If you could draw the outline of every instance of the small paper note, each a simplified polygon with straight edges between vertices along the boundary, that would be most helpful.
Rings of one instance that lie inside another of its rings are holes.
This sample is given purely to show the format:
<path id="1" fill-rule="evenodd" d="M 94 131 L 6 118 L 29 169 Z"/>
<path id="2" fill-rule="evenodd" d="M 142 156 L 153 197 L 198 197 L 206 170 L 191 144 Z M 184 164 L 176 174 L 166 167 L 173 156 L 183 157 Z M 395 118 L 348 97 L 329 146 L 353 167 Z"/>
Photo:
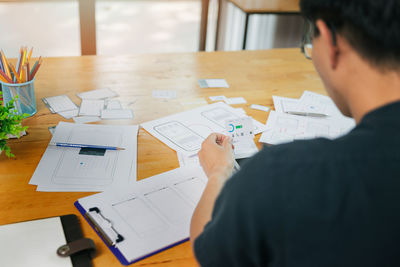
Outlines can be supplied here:
<path id="1" fill-rule="evenodd" d="M 101 114 L 101 110 L 104 109 L 104 100 L 99 100 L 83 99 L 80 106 L 79 115 L 82 116 L 95 116 L 99 117 Z"/>
<path id="2" fill-rule="evenodd" d="M 212 101 L 225 101 L 227 98 L 225 96 L 221 95 L 222 96 L 211 96 L 208 98 Z"/>
<path id="3" fill-rule="evenodd" d="M 121 104 L 119 100 L 108 100 L 106 103 L 106 109 L 122 109 L 122 108 Z"/>
<path id="4" fill-rule="evenodd" d="M 92 116 L 80 116 L 78 117 L 74 117 L 73 120 L 77 123 L 83 123 L 96 122 L 102 120 L 98 117 Z"/>
<path id="5" fill-rule="evenodd" d="M 118 94 L 112 90 L 107 88 L 103 89 L 98 89 L 81 93 L 80 93 L 76 95 L 82 99 L 104 99 L 113 97 L 118 96 Z"/>
<path id="6" fill-rule="evenodd" d="M 242 97 L 232 97 L 234 98 L 229 98 L 225 99 L 225 103 L 230 104 L 244 104 L 248 102 Z"/>
<path id="7" fill-rule="evenodd" d="M 77 107 L 67 95 L 59 95 L 61 96 L 57 96 L 42 98 L 42 100 L 52 113 L 55 113 L 77 109 Z"/>
<path id="8" fill-rule="evenodd" d="M 104 119 L 132 119 L 133 117 L 133 111 L 130 109 L 111 110 L 106 109 L 101 111 L 101 118 Z"/>
<path id="9" fill-rule="evenodd" d="M 256 104 L 253 104 L 249 107 L 256 110 L 258 110 L 267 112 L 271 109 L 270 108 L 265 106 Z"/>
<path id="10" fill-rule="evenodd" d="M 229 86 L 226 80 L 224 79 L 201 79 L 198 81 L 201 88 L 229 88 Z"/>
<path id="11" fill-rule="evenodd" d="M 152 93 L 152 97 L 155 98 L 159 98 L 170 99 L 178 97 L 176 91 L 168 90 L 153 90 Z"/>

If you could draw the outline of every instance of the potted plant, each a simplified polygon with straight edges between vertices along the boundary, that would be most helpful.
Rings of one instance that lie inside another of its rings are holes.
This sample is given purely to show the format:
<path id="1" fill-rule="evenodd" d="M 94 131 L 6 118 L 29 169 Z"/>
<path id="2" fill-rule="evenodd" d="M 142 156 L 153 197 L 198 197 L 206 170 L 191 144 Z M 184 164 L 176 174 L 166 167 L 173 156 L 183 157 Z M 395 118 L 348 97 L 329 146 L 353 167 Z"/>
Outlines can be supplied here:
<path id="1" fill-rule="evenodd" d="M 16 112 L 15 103 L 17 96 L 8 102 L 3 104 L 2 92 L 0 90 L 0 154 L 3 150 L 8 157 L 14 157 L 9 146 L 7 146 L 7 139 L 13 136 L 19 138 L 21 133 L 27 129 L 27 126 L 23 127 L 21 124 L 21 120 L 26 117 L 26 114 L 20 115 Z"/>

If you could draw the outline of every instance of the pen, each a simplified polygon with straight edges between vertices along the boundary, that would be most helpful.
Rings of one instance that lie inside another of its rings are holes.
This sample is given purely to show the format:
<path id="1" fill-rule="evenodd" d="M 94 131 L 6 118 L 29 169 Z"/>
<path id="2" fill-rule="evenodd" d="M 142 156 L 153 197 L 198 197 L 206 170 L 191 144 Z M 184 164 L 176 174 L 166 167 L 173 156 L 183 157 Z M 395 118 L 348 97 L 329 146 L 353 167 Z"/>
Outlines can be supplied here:
<path id="1" fill-rule="evenodd" d="M 234 170 L 239 171 L 240 169 L 240 167 L 237 161 L 234 159 Z"/>
<path id="2" fill-rule="evenodd" d="M 83 144 L 78 144 L 68 143 L 56 142 L 54 143 L 49 143 L 49 145 L 61 147 L 66 147 L 83 148 L 93 148 L 97 149 L 114 150 L 125 150 L 125 148 L 122 148 L 110 146 L 93 145 Z"/>
<path id="3" fill-rule="evenodd" d="M 289 111 L 285 112 L 285 113 L 293 115 L 298 115 L 302 116 L 315 117 L 321 118 L 329 116 L 327 114 L 317 113 L 302 112 L 292 111 Z"/>

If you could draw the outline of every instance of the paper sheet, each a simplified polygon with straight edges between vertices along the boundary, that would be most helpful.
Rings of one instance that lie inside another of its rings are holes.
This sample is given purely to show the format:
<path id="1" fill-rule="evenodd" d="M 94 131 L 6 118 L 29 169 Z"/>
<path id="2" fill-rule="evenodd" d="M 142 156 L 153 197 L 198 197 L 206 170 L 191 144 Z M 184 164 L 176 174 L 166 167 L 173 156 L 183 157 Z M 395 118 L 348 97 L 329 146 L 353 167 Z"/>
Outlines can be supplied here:
<path id="1" fill-rule="evenodd" d="M 62 245 L 67 243 L 64 235 L 64 231 L 59 217 L 56 217 L 4 225 L 0 226 L 0 256 L 1 266 L 9 266 L 18 267 L 31 266 L 52 267 L 56 266 L 61 267 L 73 267 L 70 257 L 61 257 L 57 255 L 56 250 Z"/>
<path id="2" fill-rule="evenodd" d="M 220 96 L 211 96 L 208 98 L 212 101 L 225 101 L 226 99 L 226 97 L 222 95 Z"/>
<path id="3" fill-rule="evenodd" d="M 226 104 L 232 105 L 233 104 L 244 104 L 248 102 L 242 97 L 233 97 L 231 98 L 227 98 L 224 100 Z"/>
<path id="4" fill-rule="evenodd" d="M 299 99 L 291 98 L 276 96 L 272 96 L 275 110 L 277 112 L 283 113 L 289 111 L 300 111 L 300 109 L 299 105 L 300 101 Z"/>
<path id="5" fill-rule="evenodd" d="M 85 92 L 77 94 L 77 96 L 81 98 L 82 99 L 103 99 L 110 98 L 118 96 L 118 94 L 112 90 L 107 88 L 103 88 L 105 89 L 98 89 Z"/>
<path id="6" fill-rule="evenodd" d="M 270 108 L 265 106 L 256 104 L 253 104 L 249 107 L 252 109 L 263 111 L 267 112 L 271 109 Z"/>
<path id="7" fill-rule="evenodd" d="M 57 96 L 42 98 L 42 99 L 46 106 L 49 108 L 52 113 L 58 113 L 64 111 L 74 110 L 78 108 L 77 107 L 67 95 L 59 95 L 61 96 Z"/>
<path id="8" fill-rule="evenodd" d="M 104 119 L 133 119 L 133 111 L 130 109 L 110 109 L 105 109 L 101 111 L 101 118 Z"/>
<path id="9" fill-rule="evenodd" d="M 224 79 L 201 79 L 198 81 L 201 88 L 229 88 L 229 86 L 226 80 Z"/>
<path id="10" fill-rule="evenodd" d="M 68 111 L 59 112 L 57 113 L 66 119 L 70 119 L 74 117 L 78 116 L 79 112 L 79 108 L 76 108 L 76 109 Z"/>
<path id="11" fill-rule="evenodd" d="M 159 119 L 144 123 L 142 125 L 144 129 L 157 138 L 176 151 L 191 155 L 198 152 L 204 139 L 213 132 L 218 132 L 223 134 L 227 134 L 225 127 L 225 120 L 240 118 L 244 115 L 242 114 L 230 106 L 221 102 L 216 103 L 172 115 Z M 254 130 L 255 134 L 261 133 L 266 129 L 265 125 L 253 119 Z"/>
<path id="12" fill-rule="evenodd" d="M 310 139 L 320 137 L 325 137 L 331 139 L 339 137 L 349 132 L 355 125 L 354 120 L 346 117 L 338 118 L 315 118 L 303 116 L 299 116 L 276 112 L 277 111 L 271 111 L 267 123 L 267 129 L 261 136 L 259 141 L 270 144 L 277 144 L 290 142 L 296 140 Z"/>
<path id="13" fill-rule="evenodd" d="M 199 158 L 197 154 L 189 155 L 189 156 L 184 153 L 180 152 L 177 152 L 177 155 L 180 167 L 182 167 L 193 164 L 199 166 L 200 166 Z"/>
<path id="14" fill-rule="evenodd" d="M 177 242 L 185 240 L 189 237 L 190 223 L 193 211 L 201 196 L 207 182 L 207 178 L 200 166 L 190 165 L 180 168 L 139 181 L 130 187 L 121 187 L 80 199 L 79 203 L 86 210 L 97 206 L 104 217 L 112 221 L 112 226 L 125 240 L 116 244 L 116 248 L 120 251 L 129 262 L 139 259 L 154 252 L 162 250 Z M 100 225 L 102 218 L 97 218 Z"/>
<path id="15" fill-rule="evenodd" d="M 54 134 L 50 142 L 54 143 L 61 142 L 122 147 L 126 149 L 118 151 L 112 150 L 107 150 L 104 156 L 86 155 L 79 154 L 80 148 L 68 148 L 64 147 L 48 146 L 31 179 L 30 184 L 38 185 L 37 191 L 102 191 L 112 186 L 121 184 L 128 185 L 136 181 L 137 155 L 137 138 L 138 126 L 101 125 L 83 124 L 60 122 L 57 126 Z"/>
<path id="16" fill-rule="evenodd" d="M 104 104 L 105 104 L 104 100 L 99 100 L 83 99 L 81 103 L 80 109 L 79 112 L 79 116 L 95 116 L 99 117 L 101 114 L 101 110 L 104 109 Z"/>
<path id="17" fill-rule="evenodd" d="M 92 116 L 81 116 L 79 117 L 74 117 L 73 120 L 77 123 L 82 123 L 80 124 L 85 123 L 96 122 L 102 120 L 98 117 Z"/>

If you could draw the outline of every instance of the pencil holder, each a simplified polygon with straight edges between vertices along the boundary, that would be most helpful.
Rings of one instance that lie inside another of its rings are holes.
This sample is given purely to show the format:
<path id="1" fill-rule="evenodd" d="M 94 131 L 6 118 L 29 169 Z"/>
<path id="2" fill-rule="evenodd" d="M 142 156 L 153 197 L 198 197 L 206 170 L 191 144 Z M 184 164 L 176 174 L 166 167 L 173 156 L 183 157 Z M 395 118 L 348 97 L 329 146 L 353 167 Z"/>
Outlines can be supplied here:
<path id="1" fill-rule="evenodd" d="M 12 84 L 1 82 L 3 94 L 4 104 L 8 102 L 17 96 L 19 96 L 15 102 L 15 106 L 18 114 L 22 115 L 23 114 L 28 114 L 30 118 L 33 115 L 37 112 L 36 105 L 34 89 L 34 79 L 28 82 L 17 84 Z"/>

